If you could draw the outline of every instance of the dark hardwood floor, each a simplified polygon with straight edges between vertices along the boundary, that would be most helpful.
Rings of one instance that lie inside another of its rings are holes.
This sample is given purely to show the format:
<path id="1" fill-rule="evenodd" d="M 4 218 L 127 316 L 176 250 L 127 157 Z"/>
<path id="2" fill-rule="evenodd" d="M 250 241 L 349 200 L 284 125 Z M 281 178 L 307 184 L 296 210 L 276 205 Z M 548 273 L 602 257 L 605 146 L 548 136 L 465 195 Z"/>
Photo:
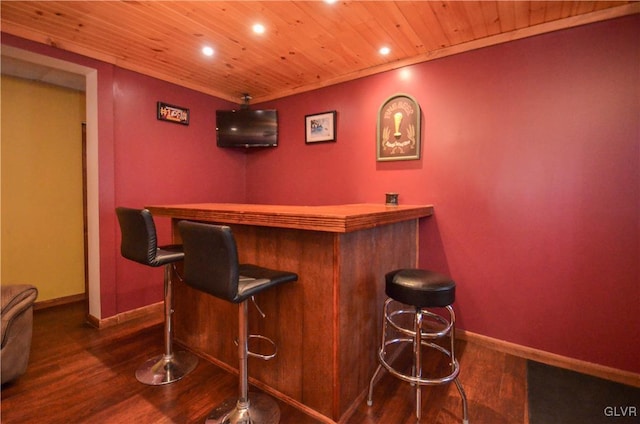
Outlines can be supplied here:
<path id="1" fill-rule="evenodd" d="M 222 400 L 237 395 L 237 376 L 201 359 L 196 369 L 178 383 L 153 387 L 138 383 L 134 375 L 136 368 L 148 358 L 163 351 L 163 330 L 161 324 L 149 327 L 135 321 L 100 330 L 95 329 L 84 322 L 84 303 L 76 303 L 35 311 L 31 357 L 27 373 L 17 380 L 2 387 L 0 410 L 2 424 L 27 423 L 137 423 L 202 423 L 210 410 Z M 526 360 L 488 349 L 469 342 L 458 341 L 458 354 L 462 369 L 460 378 L 469 399 L 469 416 L 471 424 L 526 424 Z M 385 373 L 375 387 L 373 406 L 368 407 L 364 399 L 348 420 L 347 424 L 392 424 L 415 423 L 413 388 Z M 454 384 L 423 388 L 422 423 L 461 423 L 461 401 Z M 282 424 L 315 424 L 321 422 L 280 401 Z M 250 361 L 249 371 L 260 363 Z M 320 375 L 317 384 L 323 384 Z"/>

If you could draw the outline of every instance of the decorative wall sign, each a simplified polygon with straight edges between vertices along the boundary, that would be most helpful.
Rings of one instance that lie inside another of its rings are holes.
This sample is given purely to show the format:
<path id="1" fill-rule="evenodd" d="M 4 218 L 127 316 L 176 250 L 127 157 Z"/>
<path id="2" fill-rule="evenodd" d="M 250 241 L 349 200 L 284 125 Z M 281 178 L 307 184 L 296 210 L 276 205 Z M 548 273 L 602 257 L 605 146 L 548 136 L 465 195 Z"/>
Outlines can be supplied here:
<path id="1" fill-rule="evenodd" d="M 305 143 L 328 142 L 336 141 L 336 110 L 323 113 L 305 116 Z"/>
<path id="2" fill-rule="evenodd" d="M 385 101 L 381 106 L 378 113 L 377 132 L 377 161 L 411 160 L 420 158 L 421 136 L 421 113 L 419 105 L 413 97 L 405 94 L 396 94 Z"/>
<path id="3" fill-rule="evenodd" d="M 189 125 L 189 109 L 157 101 L 157 119 L 160 120 L 177 123 L 185 125 Z"/>

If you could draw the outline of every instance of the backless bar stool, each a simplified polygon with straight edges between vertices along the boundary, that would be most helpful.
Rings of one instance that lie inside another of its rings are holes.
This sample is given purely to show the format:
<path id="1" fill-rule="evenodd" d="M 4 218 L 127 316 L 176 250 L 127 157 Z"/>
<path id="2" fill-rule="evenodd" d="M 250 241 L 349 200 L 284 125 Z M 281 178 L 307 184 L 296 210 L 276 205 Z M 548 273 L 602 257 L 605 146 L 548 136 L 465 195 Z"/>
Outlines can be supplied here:
<path id="1" fill-rule="evenodd" d="M 416 390 L 416 417 L 418 422 L 421 417 L 421 385 L 439 385 L 454 382 L 462 398 L 463 424 L 468 424 L 467 403 L 466 395 L 458 378 L 460 367 L 455 355 L 455 316 L 452 306 L 455 300 L 455 282 L 448 277 L 431 271 L 418 269 L 399 269 L 386 274 L 385 292 L 388 297 L 383 306 L 383 320 L 382 341 L 378 354 L 379 364 L 370 382 L 367 403 L 371 407 L 374 382 L 383 367 L 394 376 L 415 386 Z M 435 349 L 449 358 L 450 370 L 446 376 L 427 378 L 422 375 L 422 347 Z M 391 359 L 387 346 L 410 344 L 413 350 L 413 366 L 411 374 L 403 373 L 391 364 Z M 450 337 L 450 348 L 446 349 L 432 341 L 446 336 Z M 427 309 L 430 308 L 444 308 L 449 314 L 448 318 Z M 410 316 L 413 323 L 410 329 L 406 324 L 401 322 L 403 316 Z M 392 336 L 388 336 L 390 326 L 392 330 Z"/>
<path id="2" fill-rule="evenodd" d="M 184 269 L 184 282 L 196 289 L 226 301 L 239 304 L 238 318 L 239 322 L 238 349 L 239 363 L 239 398 L 227 399 L 210 413 L 205 422 L 212 424 L 274 424 L 279 422 L 280 414 L 279 408 L 274 399 L 264 394 L 248 392 L 248 356 L 256 357 L 266 360 L 273 358 L 277 354 L 266 355 L 250 352 L 248 348 L 248 339 L 255 337 L 268 341 L 275 347 L 275 343 L 264 336 L 248 335 L 248 302 L 255 295 L 276 285 L 297 280 L 298 276 L 294 273 L 269 269 L 249 264 L 238 264 L 237 246 L 230 227 L 185 221 L 180 221 L 178 225 L 183 242 L 185 254 Z"/>
<path id="3" fill-rule="evenodd" d="M 165 352 L 150 359 L 140 366 L 136 372 L 136 378 L 142 383 L 150 385 L 162 385 L 179 380 L 190 372 L 196 367 L 198 360 L 196 356 L 189 352 L 185 351 L 174 352 L 172 348 L 172 290 L 171 271 L 175 263 L 183 260 L 184 254 L 181 245 L 175 245 L 157 246 L 157 238 L 155 225 L 151 213 L 145 209 L 137 209 L 118 207 L 116 211 L 122 235 L 121 252 L 123 257 L 141 264 L 153 267 L 164 266 L 164 342 Z"/>

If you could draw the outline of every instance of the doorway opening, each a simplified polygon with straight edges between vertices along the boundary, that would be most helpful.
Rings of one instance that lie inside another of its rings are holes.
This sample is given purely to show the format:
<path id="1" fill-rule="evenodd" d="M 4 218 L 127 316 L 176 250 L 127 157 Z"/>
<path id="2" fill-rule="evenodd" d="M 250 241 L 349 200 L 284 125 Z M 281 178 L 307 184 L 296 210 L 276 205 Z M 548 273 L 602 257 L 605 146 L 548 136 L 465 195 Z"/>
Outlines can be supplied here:
<path id="1" fill-rule="evenodd" d="M 85 293 L 87 300 L 87 315 L 99 320 L 101 316 L 100 299 L 100 274 L 99 270 L 100 258 L 99 229 L 98 160 L 98 145 L 97 70 L 92 68 L 34 53 L 13 47 L 2 45 L 2 56 L 23 62 L 38 67 L 62 71 L 67 76 L 71 75 L 84 79 L 84 85 L 86 112 L 84 130 L 83 166 L 84 194 L 85 257 Z"/>

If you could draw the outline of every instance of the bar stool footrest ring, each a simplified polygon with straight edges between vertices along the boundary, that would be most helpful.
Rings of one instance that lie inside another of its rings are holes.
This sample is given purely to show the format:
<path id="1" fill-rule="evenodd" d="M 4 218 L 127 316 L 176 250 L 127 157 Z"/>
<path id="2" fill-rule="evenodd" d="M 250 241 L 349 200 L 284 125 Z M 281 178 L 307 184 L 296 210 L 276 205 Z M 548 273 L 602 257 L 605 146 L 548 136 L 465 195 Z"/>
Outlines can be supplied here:
<path id="1" fill-rule="evenodd" d="M 266 354 L 255 352 L 248 350 L 247 353 L 249 356 L 258 358 L 264 360 L 269 360 L 274 358 L 277 354 L 277 346 L 275 342 L 271 339 L 265 336 L 259 335 L 248 335 L 249 343 L 253 339 L 263 340 L 267 342 L 271 345 L 273 349 L 273 353 Z"/>
<path id="2" fill-rule="evenodd" d="M 417 377 L 400 372 L 385 359 L 385 350 L 378 351 L 378 357 L 381 365 L 392 375 L 402 380 L 413 384 L 424 385 L 439 385 L 448 383 L 456 379 L 459 373 L 460 369 L 458 361 L 454 360 L 452 372 L 448 375 L 438 378 L 429 378 Z M 427 341 L 422 341 L 422 345 L 435 349 L 446 355 L 450 358 L 451 356 L 450 352 L 441 346 Z M 394 344 L 403 343 L 412 344 L 414 339 L 407 338 L 390 339 L 385 343 L 385 347 Z"/>
<path id="3" fill-rule="evenodd" d="M 423 338 L 438 339 L 446 336 L 450 333 L 453 326 L 453 323 L 445 318 L 426 309 L 422 309 L 423 317 L 439 323 L 444 327 L 436 331 L 427 331 L 423 329 L 421 337 Z M 386 305 L 385 310 L 385 320 L 394 330 L 411 337 L 415 336 L 415 332 L 412 328 L 405 327 L 395 321 L 394 319 L 399 316 L 406 315 L 415 316 L 416 310 L 405 308 L 394 310 L 390 312 L 387 310 L 389 305 Z"/>

